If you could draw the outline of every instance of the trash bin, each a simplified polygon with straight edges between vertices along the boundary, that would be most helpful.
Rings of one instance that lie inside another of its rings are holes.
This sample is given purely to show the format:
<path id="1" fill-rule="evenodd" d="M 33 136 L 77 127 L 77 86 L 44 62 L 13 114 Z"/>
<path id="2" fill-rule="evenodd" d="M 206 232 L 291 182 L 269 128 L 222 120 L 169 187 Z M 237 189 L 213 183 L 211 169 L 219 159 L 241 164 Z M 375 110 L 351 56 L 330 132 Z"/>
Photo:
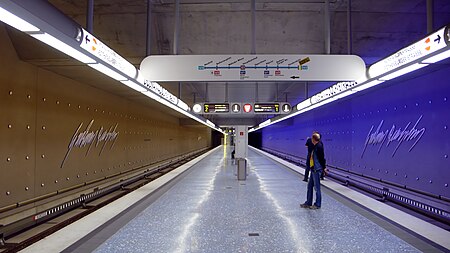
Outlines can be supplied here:
<path id="1" fill-rule="evenodd" d="M 238 180 L 246 180 L 247 171 L 246 170 L 247 164 L 247 160 L 244 158 L 237 158 L 236 161 L 237 159 L 238 170 L 237 177 L 238 175 Z"/>

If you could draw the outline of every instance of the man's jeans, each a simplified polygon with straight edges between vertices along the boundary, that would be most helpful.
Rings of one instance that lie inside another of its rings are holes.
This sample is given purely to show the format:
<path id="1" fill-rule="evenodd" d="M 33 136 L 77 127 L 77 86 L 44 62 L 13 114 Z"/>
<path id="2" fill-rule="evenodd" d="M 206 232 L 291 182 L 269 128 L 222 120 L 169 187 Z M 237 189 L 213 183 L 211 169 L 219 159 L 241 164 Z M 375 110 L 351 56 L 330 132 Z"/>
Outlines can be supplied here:
<path id="1" fill-rule="evenodd" d="M 305 204 L 310 206 L 312 205 L 313 197 L 313 188 L 315 189 L 316 193 L 316 200 L 314 204 L 315 206 L 320 207 L 321 207 L 321 197 L 320 180 L 320 176 L 322 172 L 322 170 L 315 171 L 317 170 L 311 168 L 310 173 L 310 178 L 308 182 L 307 191 L 307 200 Z"/>

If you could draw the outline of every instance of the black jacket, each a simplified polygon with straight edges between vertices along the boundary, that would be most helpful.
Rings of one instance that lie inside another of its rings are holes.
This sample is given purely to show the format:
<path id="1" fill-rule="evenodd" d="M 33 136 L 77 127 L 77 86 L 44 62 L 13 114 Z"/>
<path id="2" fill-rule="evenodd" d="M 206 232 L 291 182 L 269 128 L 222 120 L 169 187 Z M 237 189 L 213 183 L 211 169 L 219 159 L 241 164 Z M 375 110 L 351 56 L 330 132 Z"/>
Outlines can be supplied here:
<path id="1" fill-rule="evenodd" d="M 326 159 L 325 159 L 323 143 L 320 140 L 314 147 L 314 153 L 316 154 L 317 158 L 318 159 L 320 164 L 323 169 L 326 168 Z"/>
<path id="2" fill-rule="evenodd" d="M 312 142 L 311 138 L 308 138 L 305 144 L 306 148 L 307 146 L 308 152 L 306 160 L 306 167 L 310 168 L 309 162 L 311 154 L 314 149 L 314 144 Z"/>

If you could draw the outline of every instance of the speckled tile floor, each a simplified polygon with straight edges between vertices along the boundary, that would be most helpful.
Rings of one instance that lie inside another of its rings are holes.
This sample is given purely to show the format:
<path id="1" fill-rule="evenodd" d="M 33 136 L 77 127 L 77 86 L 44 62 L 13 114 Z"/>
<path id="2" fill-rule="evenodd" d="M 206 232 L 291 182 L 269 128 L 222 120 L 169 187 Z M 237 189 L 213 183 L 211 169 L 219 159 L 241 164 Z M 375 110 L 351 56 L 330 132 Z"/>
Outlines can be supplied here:
<path id="1" fill-rule="evenodd" d="M 120 230 L 98 247 L 94 252 L 263 252 L 419 252 L 418 250 L 326 194 L 322 195 L 322 210 L 301 209 L 299 204 L 304 202 L 306 197 L 306 183 L 298 176 L 270 160 L 250 150 L 248 160 L 248 176 L 246 181 L 238 181 L 236 175 L 236 165 L 232 164 L 229 156 L 225 157 L 222 148 L 207 158 L 196 164 L 185 177 Z"/>

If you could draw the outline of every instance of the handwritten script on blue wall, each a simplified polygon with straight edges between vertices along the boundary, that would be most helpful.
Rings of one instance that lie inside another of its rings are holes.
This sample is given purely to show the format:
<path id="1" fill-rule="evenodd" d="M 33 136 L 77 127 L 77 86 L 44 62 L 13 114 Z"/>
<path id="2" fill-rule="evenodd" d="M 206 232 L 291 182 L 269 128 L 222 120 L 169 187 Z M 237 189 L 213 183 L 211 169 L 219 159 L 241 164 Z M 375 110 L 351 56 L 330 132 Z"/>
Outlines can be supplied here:
<path id="1" fill-rule="evenodd" d="M 408 151 L 409 152 L 413 149 L 423 136 L 426 130 L 425 128 L 418 129 L 417 127 L 424 115 L 420 115 L 420 116 L 413 126 L 408 130 L 408 129 L 412 122 L 410 122 L 403 128 L 397 128 L 394 123 L 391 128 L 384 131 L 381 130 L 385 121 L 382 119 L 375 132 L 372 132 L 374 128 L 374 124 L 370 129 L 365 142 L 364 148 L 361 155 L 361 159 L 363 157 L 366 150 L 369 145 L 374 146 L 379 145 L 378 152 L 379 154 L 384 145 L 382 144 L 386 143 L 385 147 L 387 147 L 394 142 L 398 142 L 392 154 L 392 158 L 394 156 L 399 148 L 403 142 L 414 142 L 411 146 Z"/>

